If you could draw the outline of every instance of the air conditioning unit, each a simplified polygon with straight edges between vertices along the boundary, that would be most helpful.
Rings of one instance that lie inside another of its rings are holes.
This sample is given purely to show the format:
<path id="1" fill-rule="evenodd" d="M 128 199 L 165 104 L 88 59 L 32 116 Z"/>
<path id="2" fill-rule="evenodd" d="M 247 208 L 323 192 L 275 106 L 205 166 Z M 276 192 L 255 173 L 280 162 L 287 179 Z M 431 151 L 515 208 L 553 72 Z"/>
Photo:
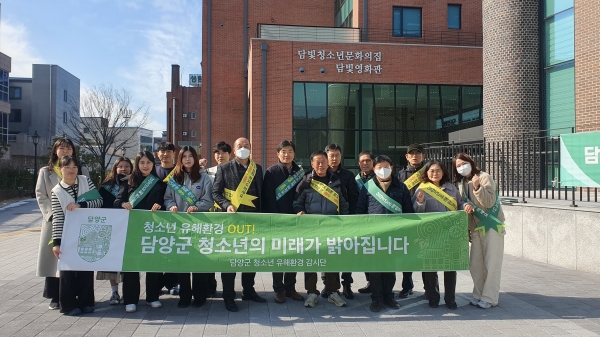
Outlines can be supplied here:
<path id="1" fill-rule="evenodd" d="M 188 115 L 187 114 L 183 114 L 183 118 L 187 118 Z"/>
<path id="2" fill-rule="evenodd" d="M 183 136 L 187 136 L 188 132 L 183 132 Z"/>

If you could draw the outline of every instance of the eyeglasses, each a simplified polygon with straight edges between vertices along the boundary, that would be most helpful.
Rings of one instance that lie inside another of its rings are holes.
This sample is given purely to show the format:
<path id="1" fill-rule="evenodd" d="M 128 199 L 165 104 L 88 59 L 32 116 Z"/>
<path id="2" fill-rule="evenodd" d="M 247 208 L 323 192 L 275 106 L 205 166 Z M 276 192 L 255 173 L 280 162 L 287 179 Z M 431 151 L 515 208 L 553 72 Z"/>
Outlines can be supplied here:
<path id="1" fill-rule="evenodd" d="M 444 172 L 440 169 L 437 170 L 431 169 L 427 171 L 429 172 L 427 173 L 436 174 L 441 174 Z"/>

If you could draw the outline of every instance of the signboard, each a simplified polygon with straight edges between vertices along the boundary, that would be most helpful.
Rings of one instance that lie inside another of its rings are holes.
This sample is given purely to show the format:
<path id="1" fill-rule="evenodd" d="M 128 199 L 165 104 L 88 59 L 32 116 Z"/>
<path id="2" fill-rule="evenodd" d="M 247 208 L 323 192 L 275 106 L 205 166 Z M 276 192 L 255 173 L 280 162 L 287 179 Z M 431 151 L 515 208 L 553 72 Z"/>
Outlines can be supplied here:
<path id="1" fill-rule="evenodd" d="M 600 132 L 586 132 L 584 133 L 565 134 L 560 136 L 560 178 L 561 186 L 592 187 L 600 187 L 600 166 L 599 162 L 600 152 Z"/>
<path id="2" fill-rule="evenodd" d="M 342 62 L 336 63 L 336 68 L 338 73 L 359 74 L 382 74 L 382 67 L 380 63 L 382 60 L 382 51 L 343 51 L 311 50 L 301 49 L 297 51 L 298 58 L 301 60 L 318 60 L 322 61 L 329 60 L 336 60 Z"/>
<path id="3" fill-rule="evenodd" d="M 189 87 L 201 87 L 202 81 L 202 75 L 200 74 L 189 74 Z"/>
<path id="4" fill-rule="evenodd" d="M 116 209 L 78 209 L 67 212 L 61 246 L 62 253 L 59 265 L 60 270 L 90 270 L 176 272 L 283 272 L 322 271 L 369 272 L 466 270 L 469 266 L 468 220 L 465 211 L 421 214 L 359 215 L 336 216 L 245 213 L 179 213 Z"/>

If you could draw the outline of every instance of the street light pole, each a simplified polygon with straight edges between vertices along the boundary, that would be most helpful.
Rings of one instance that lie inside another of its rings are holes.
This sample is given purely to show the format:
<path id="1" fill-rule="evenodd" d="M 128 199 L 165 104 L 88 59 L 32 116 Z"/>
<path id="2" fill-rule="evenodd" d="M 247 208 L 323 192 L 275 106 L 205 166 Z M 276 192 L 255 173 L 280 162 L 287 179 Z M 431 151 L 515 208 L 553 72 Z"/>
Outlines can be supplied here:
<path id="1" fill-rule="evenodd" d="M 33 193 L 32 193 L 35 197 L 35 190 L 37 182 L 37 175 L 38 177 L 37 170 L 37 146 L 39 142 L 40 138 L 36 130 L 33 136 L 32 135 L 32 139 L 34 146 L 34 162 L 33 183 Z"/>

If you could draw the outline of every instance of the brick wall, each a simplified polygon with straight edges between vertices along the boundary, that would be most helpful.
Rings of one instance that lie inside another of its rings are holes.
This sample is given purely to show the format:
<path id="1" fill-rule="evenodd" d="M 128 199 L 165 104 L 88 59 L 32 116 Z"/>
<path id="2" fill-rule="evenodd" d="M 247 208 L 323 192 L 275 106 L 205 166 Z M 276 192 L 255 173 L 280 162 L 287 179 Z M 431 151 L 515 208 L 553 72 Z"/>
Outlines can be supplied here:
<path id="1" fill-rule="evenodd" d="M 202 131 L 201 128 L 202 124 L 201 87 L 186 87 L 179 85 L 179 67 L 174 65 L 172 76 L 172 90 L 166 94 L 167 102 L 167 141 L 173 142 L 172 132 L 173 120 L 173 98 L 176 98 L 175 113 L 175 141 L 174 145 L 178 147 L 178 141 L 186 141 L 199 142 Z M 191 112 L 196 113 L 196 119 L 191 119 Z M 195 129 L 196 136 L 192 138 L 191 131 Z M 187 136 L 183 136 L 183 131 L 187 132 Z M 187 114 L 187 117 L 183 117 L 183 114 Z"/>
<path id="2" fill-rule="evenodd" d="M 251 129 L 250 139 L 253 145 L 253 158 L 260 162 L 261 157 L 262 127 L 262 55 L 260 49 L 262 43 L 268 43 L 267 61 L 267 164 L 276 162 L 275 148 L 279 142 L 285 139 L 292 139 L 292 110 L 293 82 L 387 83 L 465 85 L 482 85 L 482 48 L 398 45 L 367 43 L 353 44 L 279 41 L 255 39 L 252 42 L 251 65 Z M 323 50 L 327 52 L 345 51 L 382 52 L 381 62 L 368 62 L 348 61 L 311 59 L 300 60 L 298 50 Z M 349 64 L 380 64 L 382 68 L 381 74 L 358 74 L 355 68 L 352 73 L 338 73 L 336 65 L 343 62 Z M 299 72 L 300 67 L 305 69 L 304 73 Z M 325 73 L 320 73 L 321 68 L 325 68 Z"/>
<path id="3" fill-rule="evenodd" d="M 597 19 L 597 4 L 592 1 L 580 0 L 576 0 L 574 8 L 575 12 L 575 88 L 576 132 L 595 131 L 600 130 L 600 98 L 597 93 L 600 88 L 600 55 L 598 52 L 600 49 L 600 42 L 598 36 L 600 29 L 600 23 Z"/>
<path id="4" fill-rule="evenodd" d="M 539 130 L 539 72 L 538 13 L 538 0 L 483 0 L 483 93 L 484 119 L 484 137 L 490 141 L 520 138 L 523 132 Z"/>

